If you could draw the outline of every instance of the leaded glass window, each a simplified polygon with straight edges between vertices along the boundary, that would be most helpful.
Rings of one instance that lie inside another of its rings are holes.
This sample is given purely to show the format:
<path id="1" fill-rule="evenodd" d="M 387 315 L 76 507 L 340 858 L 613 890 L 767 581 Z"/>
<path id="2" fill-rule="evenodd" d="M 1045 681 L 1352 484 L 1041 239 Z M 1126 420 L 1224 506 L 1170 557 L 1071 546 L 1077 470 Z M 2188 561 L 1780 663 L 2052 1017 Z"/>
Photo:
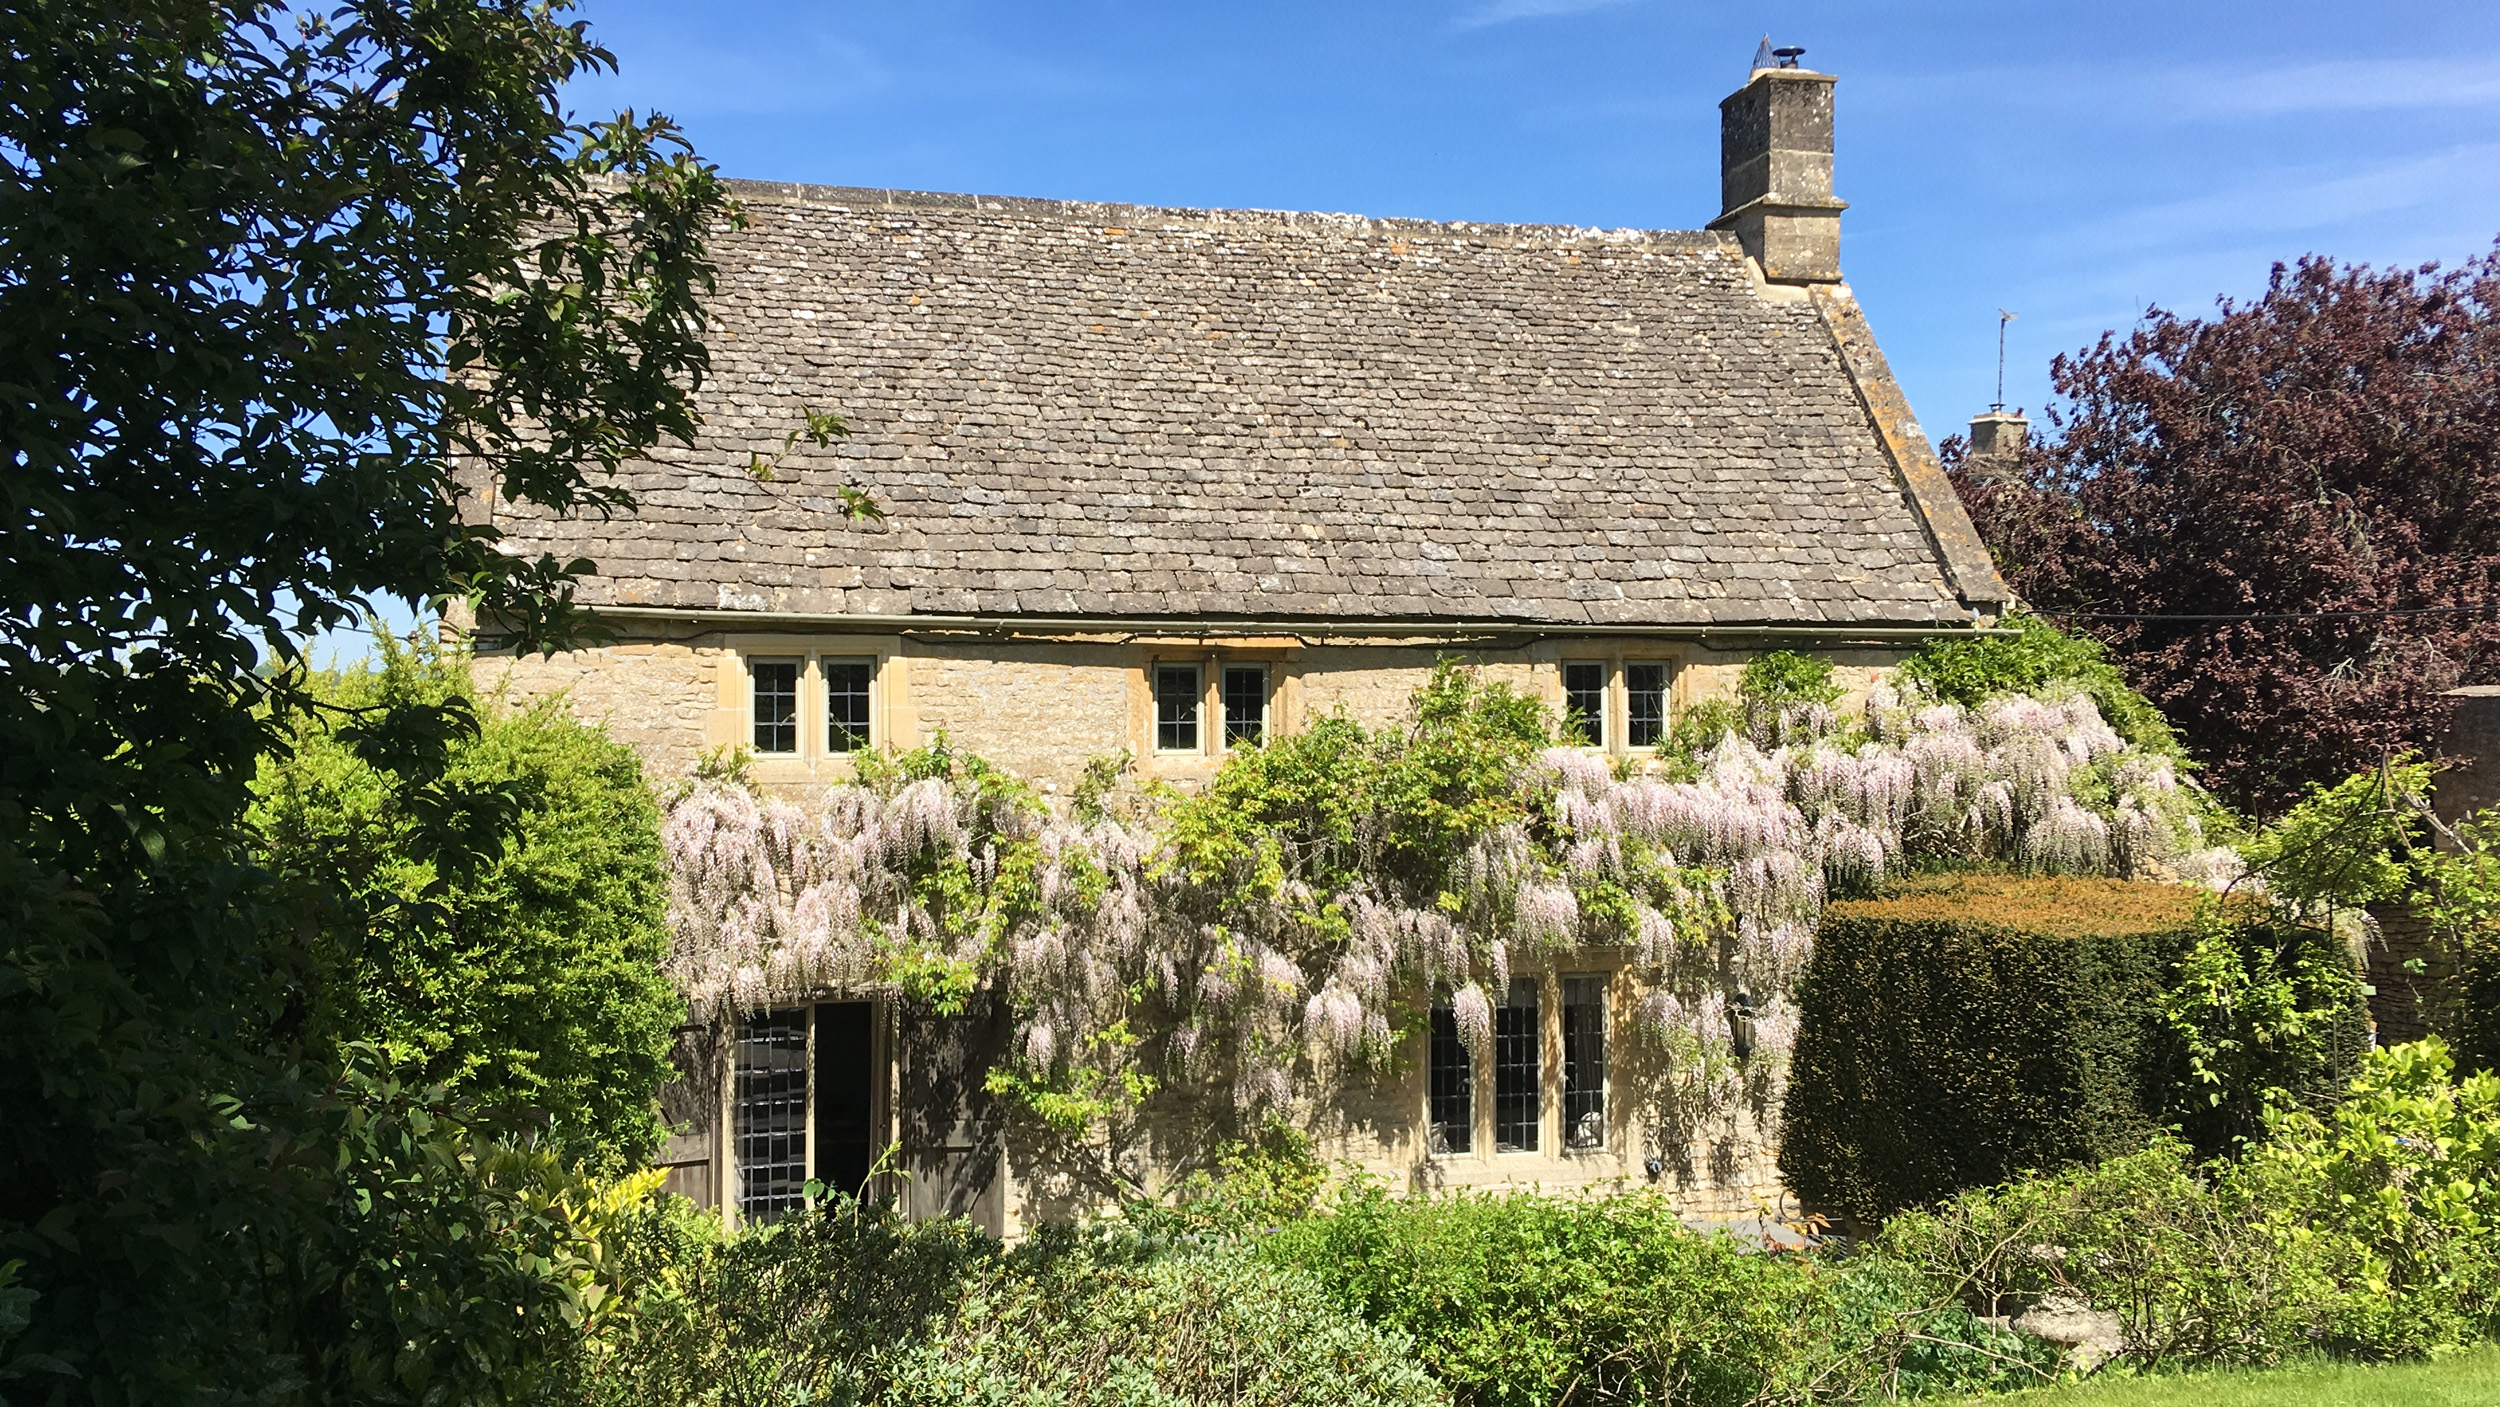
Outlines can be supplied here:
<path id="1" fill-rule="evenodd" d="M 864 750 L 871 745 L 871 699 L 875 660 L 864 658 L 828 658 L 821 661 L 827 703 L 828 753 L 845 754 Z"/>
<path id="2" fill-rule="evenodd" d="M 751 680 L 752 744 L 757 753 L 792 754 L 799 749 L 798 717 L 800 661 L 792 659 L 759 659 L 750 663 Z"/>
<path id="3" fill-rule="evenodd" d="M 807 1173 L 807 1010 L 801 1009 L 755 1014 L 740 1023 L 734 1058 L 733 1117 L 738 1213 L 743 1222 L 769 1224 L 800 1205 Z"/>
<path id="4" fill-rule="evenodd" d="M 1494 1010 L 1493 1054 L 1495 1143 L 1497 1152 L 1531 1152 L 1538 1149 L 1541 1120 L 1541 1025 L 1536 981 L 1532 978 L 1513 981 L 1508 998 Z"/>
<path id="5" fill-rule="evenodd" d="M 1565 1146 L 1574 1149 L 1603 1148 L 1606 1135 L 1607 1028 L 1606 977 L 1593 975 L 1565 977 L 1562 982 L 1563 1096 L 1563 1134 Z"/>
<path id="6" fill-rule="evenodd" d="M 1266 723 L 1268 698 L 1268 671 L 1266 665 L 1228 665 L 1223 668 L 1221 693 L 1224 712 L 1224 741 L 1226 746 L 1263 741 Z"/>
<path id="7" fill-rule="evenodd" d="M 1565 662 L 1562 666 L 1564 689 L 1564 721 L 1566 730 L 1577 734 L 1579 741 L 1588 746 L 1601 747 L 1606 745 L 1604 721 L 1607 666 L 1601 662 Z"/>
<path id="8" fill-rule="evenodd" d="M 1429 1151 L 1434 1154 L 1466 1153 L 1472 1150 L 1474 1065 L 1471 1054 L 1459 1037 L 1454 1011 L 1445 1003 L 1432 1010 L 1429 1044 Z"/>

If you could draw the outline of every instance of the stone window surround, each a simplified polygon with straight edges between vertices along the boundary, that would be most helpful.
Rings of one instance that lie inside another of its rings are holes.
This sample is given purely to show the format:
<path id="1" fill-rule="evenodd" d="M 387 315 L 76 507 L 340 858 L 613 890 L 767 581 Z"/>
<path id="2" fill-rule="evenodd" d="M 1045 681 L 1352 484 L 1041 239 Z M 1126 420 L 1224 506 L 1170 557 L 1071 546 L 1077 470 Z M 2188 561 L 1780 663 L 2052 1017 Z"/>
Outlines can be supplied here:
<path id="1" fill-rule="evenodd" d="M 1428 1134 L 1432 1124 L 1428 1075 L 1416 1082 L 1417 1130 L 1424 1157 L 1438 1165 L 1513 1163 L 1525 1160 L 1568 1160 L 1619 1156 L 1630 1130 L 1617 1090 L 1616 1054 L 1624 1027 L 1625 969 L 1581 964 L 1568 969 L 1513 973 L 1512 983 L 1537 982 L 1540 1081 L 1538 1146 L 1533 1149 L 1502 1148 L 1495 1141 L 1493 1050 L 1481 1049 L 1471 1057 L 1471 1149 L 1454 1152 L 1431 1152 Z M 1570 978 L 1598 978 L 1604 1001 L 1603 1041 L 1607 1054 L 1601 1097 L 1605 1133 L 1598 1146 L 1571 1146 L 1564 1118 L 1564 980 Z"/>
<path id="2" fill-rule="evenodd" d="M 847 781 L 854 775 L 854 754 L 831 752 L 828 743 L 828 713 L 822 662 L 827 659 L 864 659 L 872 661 L 868 750 L 912 746 L 898 637 L 833 634 L 756 634 L 724 636 L 714 708 L 732 725 L 714 730 L 749 746 L 757 780 L 770 784 Z M 800 661 L 798 752 L 779 754 L 753 753 L 751 665 L 755 660 L 792 659 Z"/>
<path id="3" fill-rule="evenodd" d="M 1665 667 L 1666 725 L 1669 729 L 1688 704 L 1685 696 L 1686 652 L 1680 649 L 1639 645 L 1615 645 L 1602 641 L 1576 641 L 1559 648 L 1542 671 L 1547 702 L 1558 718 L 1563 714 L 1565 702 L 1564 667 L 1569 664 L 1602 663 L 1606 672 L 1602 739 L 1587 752 L 1648 758 L 1657 752 L 1657 745 L 1629 746 L 1629 700 L 1626 684 L 1626 665 L 1655 664 Z"/>
<path id="4" fill-rule="evenodd" d="M 1259 665 L 1267 670 L 1267 703 L 1264 732 L 1269 739 L 1299 731 L 1299 640 L 1252 637 L 1173 639 L 1138 642 L 1129 669 L 1132 710 L 1130 753 L 1139 775 L 1202 781 L 1212 777 L 1229 749 L 1224 737 L 1223 671 L 1227 665 Z M 1200 669 L 1198 747 L 1170 751 L 1158 748 L 1155 673 L 1159 665 L 1191 664 Z"/>

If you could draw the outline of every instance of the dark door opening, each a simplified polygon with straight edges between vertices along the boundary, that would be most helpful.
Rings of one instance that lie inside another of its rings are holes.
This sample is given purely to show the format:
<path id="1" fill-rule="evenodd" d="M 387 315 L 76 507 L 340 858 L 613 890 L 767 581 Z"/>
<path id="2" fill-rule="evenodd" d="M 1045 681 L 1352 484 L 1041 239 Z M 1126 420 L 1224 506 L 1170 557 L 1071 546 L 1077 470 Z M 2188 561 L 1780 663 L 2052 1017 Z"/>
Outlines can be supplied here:
<path id="1" fill-rule="evenodd" d="M 829 1190 L 856 1196 L 862 1192 L 875 1152 L 874 1128 L 873 1003 L 826 1003 L 816 1007 L 816 1104 L 814 1177 Z"/>

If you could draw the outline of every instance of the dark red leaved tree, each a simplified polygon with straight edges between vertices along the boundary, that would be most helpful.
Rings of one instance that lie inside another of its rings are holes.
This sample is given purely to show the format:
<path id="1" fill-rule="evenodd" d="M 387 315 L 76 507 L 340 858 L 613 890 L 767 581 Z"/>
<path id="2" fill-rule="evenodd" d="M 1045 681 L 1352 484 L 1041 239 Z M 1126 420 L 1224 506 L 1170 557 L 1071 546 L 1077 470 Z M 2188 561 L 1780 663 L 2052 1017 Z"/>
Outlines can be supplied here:
<path id="1" fill-rule="evenodd" d="M 1946 449 L 1955 481 L 2013 588 L 2038 610 L 2103 638 L 2134 684 L 2168 712 L 2219 793 L 2260 815 L 2278 810 L 2309 782 L 2333 780 L 2376 763 L 2386 750 L 2433 747 L 2448 710 L 2441 692 L 2462 683 L 2500 682 L 2500 248 L 2456 270 L 2379 271 L 2312 258 L 2276 270 L 2263 297 L 2199 321 L 2155 309 L 2137 330 L 2053 363 L 2054 386 L 2064 402 L 2042 444 L 2011 470 Z M 2123 615 L 2256 617 L 2218 621 L 2114 619 Z"/>

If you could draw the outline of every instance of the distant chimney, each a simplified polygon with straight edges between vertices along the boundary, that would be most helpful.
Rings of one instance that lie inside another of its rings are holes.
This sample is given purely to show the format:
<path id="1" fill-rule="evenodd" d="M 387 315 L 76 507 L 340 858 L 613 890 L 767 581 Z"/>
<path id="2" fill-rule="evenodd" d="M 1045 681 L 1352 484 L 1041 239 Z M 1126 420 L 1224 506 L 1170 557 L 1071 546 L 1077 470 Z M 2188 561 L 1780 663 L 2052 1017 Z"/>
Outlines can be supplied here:
<path id="1" fill-rule="evenodd" d="M 1995 483 L 2002 479 L 2019 476 L 2021 459 L 2027 443 L 2028 421 L 2018 412 L 2008 412 L 1999 407 L 1974 417 L 1970 424 L 1968 451 L 1965 458 L 1965 472 L 1981 483 Z"/>
<path id="2" fill-rule="evenodd" d="M 1846 203 L 1833 197 L 1833 76 L 1796 67 L 1802 51 L 1792 46 L 1770 51 L 1767 39 L 1746 85 L 1722 102 L 1722 212 L 1708 228 L 1734 232 L 1770 282 L 1825 283 L 1839 281 L 1839 225 Z M 1761 67 L 1763 52 L 1773 54 L 1775 66 Z"/>
<path id="3" fill-rule="evenodd" d="M 1974 417 L 1970 424 L 1969 453 L 1972 457 L 2012 461 L 2019 459 L 2027 444 L 2028 420 L 2019 413 L 1996 409 Z"/>

